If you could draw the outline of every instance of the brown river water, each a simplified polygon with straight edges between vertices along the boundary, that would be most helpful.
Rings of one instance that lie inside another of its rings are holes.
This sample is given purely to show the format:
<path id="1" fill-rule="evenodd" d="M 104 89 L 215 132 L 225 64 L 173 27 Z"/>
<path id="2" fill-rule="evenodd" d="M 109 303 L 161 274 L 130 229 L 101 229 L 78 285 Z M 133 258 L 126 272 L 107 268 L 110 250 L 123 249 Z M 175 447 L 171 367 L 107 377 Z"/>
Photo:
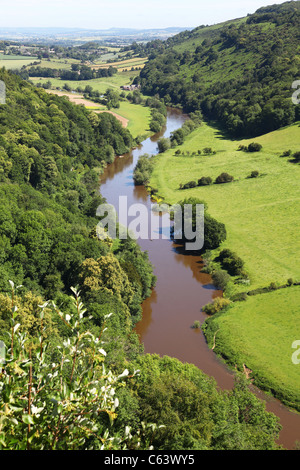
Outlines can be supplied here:
<path id="1" fill-rule="evenodd" d="M 216 290 L 209 275 L 201 273 L 202 261 L 200 256 L 192 252 L 186 253 L 181 246 L 177 245 L 170 239 L 167 223 L 161 222 L 161 228 L 157 232 L 159 239 L 138 239 L 141 249 L 148 252 L 149 258 L 154 267 L 154 273 L 157 277 L 157 282 L 151 296 L 143 302 L 143 318 L 136 326 L 136 330 L 145 346 L 145 352 L 174 357 L 184 362 L 193 363 L 208 375 L 213 377 L 220 388 L 230 390 L 234 385 L 234 375 L 223 362 L 208 347 L 202 331 L 191 328 L 195 320 L 204 321 L 207 316 L 201 311 L 201 307 L 223 293 Z M 181 127 L 187 117 L 177 110 L 169 109 L 167 123 L 164 129 L 159 133 L 145 140 L 142 145 L 121 157 L 117 157 L 114 162 L 107 167 L 101 179 L 101 193 L 106 199 L 108 203 L 114 205 L 118 214 L 119 196 L 127 196 L 128 207 L 132 204 L 143 204 L 147 206 L 150 214 L 152 201 L 144 186 L 135 186 L 133 180 L 133 171 L 139 157 L 146 153 L 152 155 L 157 154 L 157 142 L 160 137 L 169 137 L 171 132 Z M 280 421 L 283 428 L 280 434 L 279 443 L 288 449 L 292 449 L 296 440 L 300 442 L 300 414 L 290 411 L 277 400 L 268 396 L 252 385 L 251 387 L 256 396 L 266 401 L 268 410 L 280 417 Z M 162 234 L 166 235 L 164 240 Z"/>

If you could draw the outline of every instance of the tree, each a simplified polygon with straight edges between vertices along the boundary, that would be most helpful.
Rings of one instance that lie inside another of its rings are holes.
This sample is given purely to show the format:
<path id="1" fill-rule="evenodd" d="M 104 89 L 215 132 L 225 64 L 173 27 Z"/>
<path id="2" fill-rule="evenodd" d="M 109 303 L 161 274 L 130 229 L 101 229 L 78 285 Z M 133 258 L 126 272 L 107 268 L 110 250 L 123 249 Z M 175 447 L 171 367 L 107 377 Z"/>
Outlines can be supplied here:
<path id="1" fill-rule="evenodd" d="M 162 153 L 166 151 L 171 148 L 171 143 L 169 138 L 160 138 L 158 142 L 158 147 L 159 153 Z"/>
<path id="2" fill-rule="evenodd" d="M 12 288 L 11 309 L 11 331 L 9 335 L 9 346 L 6 351 L 5 363 L 1 365 L 2 370 L 0 388 L 0 448 L 11 450 L 49 450 L 112 449 L 141 448 L 141 437 L 147 433 L 147 425 L 132 436 L 130 428 L 124 429 L 121 434 L 115 435 L 111 427 L 117 416 L 116 412 L 120 402 L 116 396 L 116 389 L 125 384 L 129 372 L 126 368 L 123 373 L 116 375 L 105 367 L 106 352 L 101 347 L 101 335 L 97 337 L 83 328 L 86 321 L 85 311 L 77 290 L 72 288 L 75 295 L 74 302 L 75 313 L 63 314 L 51 301 L 43 304 L 40 310 L 40 335 L 37 349 L 33 352 L 32 344 L 28 341 L 26 335 L 19 333 L 19 326 L 17 322 L 18 310 L 14 302 L 14 285 L 11 281 Z M 47 308 L 53 309 L 69 330 L 69 336 L 58 350 L 56 363 L 47 359 L 47 349 L 50 343 L 45 338 L 44 313 Z M 151 431 L 155 431 L 155 426 L 151 426 Z"/>
<path id="3" fill-rule="evenodd" d="M 97 291 L 101 290 L 110 292 L 116 295 L 123 300 L 127 306 L 132 300 L 133 292 L 126 274 L 121 267 L 118 260 L 111 254 L 96 259 L 85 259 L 81 266 L 80 277 L 82 286 L 85 291 Z"/>
<path id="4" fill-rule="evenodd" d="M 216 184 L 220 184 L 232 182 L 234 179 L 234 177 L 225 172 L 224 172 L 218 176 L 215 181 Z"/>

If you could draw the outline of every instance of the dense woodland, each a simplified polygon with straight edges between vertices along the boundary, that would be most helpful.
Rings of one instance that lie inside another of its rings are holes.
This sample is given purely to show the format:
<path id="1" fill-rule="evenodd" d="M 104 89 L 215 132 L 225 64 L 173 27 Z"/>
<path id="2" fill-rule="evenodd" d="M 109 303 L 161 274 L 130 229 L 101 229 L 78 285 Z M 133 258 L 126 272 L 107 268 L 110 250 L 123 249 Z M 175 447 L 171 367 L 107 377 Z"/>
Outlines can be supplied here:
<path id="1" fill-rule="evenodd" d="M 166 103 L 180 106 L 187 112 L 201 110 L 207 118 L 217 120 L 234 137 L 260 135 L 290 124 L 300 119 L 300 105 L 296 106 L 291 102 L 292 84 L 300 74 L 299 48 L 300 30 L 300 2 L 288 2 L 281 5 L 275 5 L 259 9 L 256 13 L 241 20 L 236 20 L 213 27 L 201 27 L 182 33 L 164 42 L 155 41 L 148 44 L 145 50 L 149 55 L 149 61 L 136 80 L 141 82 L 143 93 L 153 95 L 158 94 Z"/>
<path id="2" fill-rule="evenodd" d="M 155 281 L 147 255 L 131 240 L 99 240 L 96 234 L 96 209 L 103 200 L 98 189 L 99 174 L 104 166 L 133 145 L 132 137 L 111 114 L 96 115 L 82 107 L 71 104 L 68 99 L 49 94 L 2 70 L 0 77 L 7 85 L 7 103 L 0 106 L 0 193 L 1 203 L 0 226 L 0 337 L 7 345 L 7 363 L 1 367 L 0 398 L 0 449 L 75 449 L 126 448 L 187 449 L 274 449 L 280 427 L 275 416 L 265 411 L 265 405 L 250 392 L 244 378 L 239 378 L 233 392 L 218 391 L 214 381 L 195 367 L 167 357 L 145 355 L 133 328 L 141 313 L 141 303 L 150 293 Z M 105 395 L 103 389 L 109 388 L 115 383 L 117 399 Z M 75 305 L 70 297 L 72 285 L 81 290 L 81 300 L 76 292 Z M 98 349 L 99 338 L 104 341 L 105 351 Z M 104 354 L 108 373 L 102 368 Z M 125 385 L 122 378 L 129 376 Z M 129 369 L 123 377 L 124 368 Z"/>

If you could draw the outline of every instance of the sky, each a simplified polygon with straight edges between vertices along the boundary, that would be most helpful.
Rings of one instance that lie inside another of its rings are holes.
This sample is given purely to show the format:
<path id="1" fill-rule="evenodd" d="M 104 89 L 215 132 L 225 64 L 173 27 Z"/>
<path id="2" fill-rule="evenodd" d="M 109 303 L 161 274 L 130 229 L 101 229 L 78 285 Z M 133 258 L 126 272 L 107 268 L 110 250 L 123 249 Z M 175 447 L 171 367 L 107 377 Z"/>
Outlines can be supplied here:
<path id="1" fill-rule="evenodd" d="M 108 29 L 114 27 L 142 29 L 153 28 L 162 28 L 174 26 L 179 27 L 194 27 L 204 24 L 215 24 L 227 20 L 241 17 L 254 12 L 260 7 L 276 3 L 283 3 L 283 1 L 269 0 L 155 0 L 16 0 L 0 0 L 0 27 L 71 27 L 93 29 Z"/>

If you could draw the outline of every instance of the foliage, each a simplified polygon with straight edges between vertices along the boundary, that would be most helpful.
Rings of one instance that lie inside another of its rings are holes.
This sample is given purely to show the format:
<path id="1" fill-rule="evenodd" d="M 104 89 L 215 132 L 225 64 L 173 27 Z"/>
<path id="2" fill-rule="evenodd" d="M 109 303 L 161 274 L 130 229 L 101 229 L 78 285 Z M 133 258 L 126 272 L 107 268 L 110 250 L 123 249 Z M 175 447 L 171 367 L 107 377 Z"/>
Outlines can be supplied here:
<path id="1" fill-rule="evenodd" d="M 214 285 L 218 288 L 222 290 L 225 290 L 229 281 L 231 279 L 229 275 L 226 271 L 222 270 L 217 270 L 212 273 L 212 277 Z"/>
<path id="2" fill-rule="evenodd" d="M 137 399 L 135 406 L 136 412 L 147 422 L 155 422 L 159 425 L 163 425 L 154 436 L 153 443 L 155 450 L 217 450 L 233 449 L 238 450 L 245 449 L 275 449 L 274 441 L 280 428 L 275 416 L 265 411 L 265 405 L 256 398 L 249 390 L 244 377 L 238 377 L 233 391 L 227 392 L 216 389 L 214 381 L 192 364 L 184 364 L 174 358 L 166 357 L 160 358 L 156 355 L 145 355 L 137 358 L 133 365 L 141 372 L 130 384 L 133 394 Z"/>
<path id="3" fill-rule="evenodd" d="M 116 418 L 119 401 L 116 395 L 116 388 L 123 387 L 130 372 L 126 369 L 121 375 L 116 375 L 104 365 L 106 353 L 101 346 L 101 335 L 97 337 L 82 327 L 87 318 L 78 292 L 73 289 L 75 295 L 74 304 L 76 314 L 64 314 L 53 304 L 47 303 L 40 307 L 40 320 L 41 324 L 39 342 L 39 347 L 33 352 L 27 337 L 18 331 L 19 325 L 16 321 L 17 309 L 12 296 L 10 345 L 6 353 L 6 361 L 2 366 L 0 392 L 0 445 L 2 449 L 15 450 L 34 450 L 125 449 L 133 443 L 135 448 L 141 447 L 140 438 L 134 443 L 129 428 L 123 430 L 122 435 L 114 434 L 111 426 Z M 46 350 L 49 345 L 45 338 L 44 312 L 46 307 L 54 309 L 70 331 L 69 336 L 58 350 L 59 361 L 50 363 L 46 356 Z"/>
<path id="4" fill-rule="evenodd" d="M 214 299 L 213 302 L 206 305 L 201 309 L 206 313 L 206 314 L 211 315 L 215 314 L 226 308 L 231 302 L 230 300 L 222 297 L 218 297 Z"/>
<path id="5" fill-rule="evenodd" d="M 218 184 L 228 183 L 233 181 L 234 179 L 234 177 L 225 172 L 223 172 L 216 178 L 215 183 Z"/>
<path id="6" fill-rule="evenodd" d="M 244 264 L 243 260 L 235 253 L 228 249 L 223 249 L 220 253 L 218 257 L 222 265 L 229 273 L 229 274 L 234 276 L 237 275 L 241 274 Z"/>
<path id="7" fill-rule="evenodd" d="M 151 161 L 151 157 L 147 154 L 143 154 L 145 155 L 140 156 L 138 161 L 134 169 L 133 177 L 135 185 L 143 185 L 149 182 L 150 178 L 153 168 L 153 164 Z"/>
<path id="8" fill-rule="evenodd" d="M 213 26 L 201 26 L 172 37 L 164 43 L 151 42 L 145 47 L 150 57 L 140 75 L 142 90 L 147 95 L 158 95 L 170 104 L 181 106 L 188 112 L 201 110 L 206 117 L 218 120 L 232 136 L 249 136 L 260 135 L 291 124 L 300 118 L 300 107 L 293 104 L 291 100 L 291 83 L 300 76 L 300 65 L 297 54 L 298 46 L 298 34 L 300 23 L 300 12 L 298 2 L 288 2 L 277 6 L 272 13 L 263 13 L 259 10 L 245 19 L 239 19 Z"/>
<path id="9" fill-rule="evenodd" d="M 190 197 L 178 202 L 182 209 L 182 215 L 183 233 L 185 233 L 184 228 L 184 223 L 190 224 L 194 233 L 198 227 L 196 225 L 196 207 L 200 204 L 204 204 L 204 243 L 203 250 L 210 250 L 219 247 L 222 242 L 226 240 L 226 230 L 225 225 L 219 222 L 207 213 L 207 207 L 204 202 L 196 198 Z M 188 220 L 188 219 L 184 217 L 184 205 L 191 205 L 192 209 L 192 220 Z M 174 235 L 176 240 L 176 233 L 175 235 Z"/>

